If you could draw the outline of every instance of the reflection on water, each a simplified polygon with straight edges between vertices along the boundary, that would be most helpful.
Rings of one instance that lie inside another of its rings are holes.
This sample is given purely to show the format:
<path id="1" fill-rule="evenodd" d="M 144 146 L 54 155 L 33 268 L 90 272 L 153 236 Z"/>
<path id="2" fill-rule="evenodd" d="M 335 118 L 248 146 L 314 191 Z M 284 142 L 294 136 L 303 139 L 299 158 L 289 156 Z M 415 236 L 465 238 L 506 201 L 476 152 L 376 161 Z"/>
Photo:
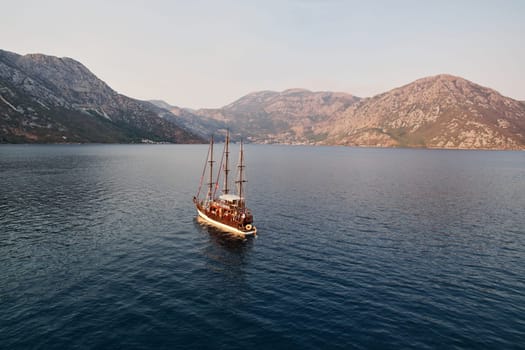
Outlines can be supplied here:
<path id="1" fill-rule="evenodd" d="M 203 219 L 196 217 L 194 221 L 196 228 L 202 233 L 209 237 L 207 245 L 203 246 L 203 253 L 209 260 L 213 264 L 213 268 L 217 268 L 217 264 L 222 266 L 226 270 L 230 272 L 235 271 L 242 272 L 243 267 L 247 265 L 250 252 L 253 247 L 254 237 L 244 237 L 228 232 L 223 231 L 213 226 L 206 223 Z"/>
<path id="2" fill-rule="evenodd" d="M 250 298 L 250 283 L 246 273 L 250 268 L 251 253 L 253 248 L 254 237 L 245 238 L 235 234 L 223 231 L 215 227 L 208 224 L 197 216 L 194 221 L 194 225 L 199 232 L 208 238 L 201 248 L 201 253 L 204 260 L 204 267 L 207 271 L 206 290 L 205 294 L 214 293 L 219 289 L 222 295 L 221 304 L 221 308 L 225 312 L 244 307 Z M 223 322 L 223 316 L 219 314 L 210 317 L 210 322 L 214 322 L 219 323 Z"/>

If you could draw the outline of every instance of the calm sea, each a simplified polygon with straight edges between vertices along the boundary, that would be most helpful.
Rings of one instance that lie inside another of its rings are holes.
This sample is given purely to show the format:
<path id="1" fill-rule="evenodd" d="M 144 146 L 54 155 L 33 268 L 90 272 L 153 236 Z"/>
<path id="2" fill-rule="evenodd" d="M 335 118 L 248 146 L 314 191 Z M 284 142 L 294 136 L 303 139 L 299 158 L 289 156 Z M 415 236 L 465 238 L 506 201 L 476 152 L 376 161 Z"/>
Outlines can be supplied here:
<path id="1" fill-rule="evenodd" d="M 255 239 L 237 240 L 197 223 L 191 199 L 197 188 L 207 150 L 206 145 L 110 145 L 0 146 L 0 348 L 5 349 L 428 349 L 492 349 L 525 348 L 525 152 L 337 148 L 247 145 L 248 202 L 260 234 Z"/>

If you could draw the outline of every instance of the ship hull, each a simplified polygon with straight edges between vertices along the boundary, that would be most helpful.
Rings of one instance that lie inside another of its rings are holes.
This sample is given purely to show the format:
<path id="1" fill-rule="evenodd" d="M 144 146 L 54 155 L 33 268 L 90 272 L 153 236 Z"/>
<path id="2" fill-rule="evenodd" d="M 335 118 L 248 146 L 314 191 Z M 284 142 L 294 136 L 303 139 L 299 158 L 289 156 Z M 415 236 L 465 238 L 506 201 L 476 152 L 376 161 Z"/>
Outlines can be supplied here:
<path id="1" fill-rule="evenodd" d="M 256 227 L 254 225 L 251 230 L 242 230 L 220 222 L 216 220 L 215 220 L 202 211 L 200 210 L 198 206 L 196 206 L 196 211 L 197 209 L 198 216 L 208 223 L 222 230 L 240 235 L 245 236 L 255 236 L 257 231 Z"/>

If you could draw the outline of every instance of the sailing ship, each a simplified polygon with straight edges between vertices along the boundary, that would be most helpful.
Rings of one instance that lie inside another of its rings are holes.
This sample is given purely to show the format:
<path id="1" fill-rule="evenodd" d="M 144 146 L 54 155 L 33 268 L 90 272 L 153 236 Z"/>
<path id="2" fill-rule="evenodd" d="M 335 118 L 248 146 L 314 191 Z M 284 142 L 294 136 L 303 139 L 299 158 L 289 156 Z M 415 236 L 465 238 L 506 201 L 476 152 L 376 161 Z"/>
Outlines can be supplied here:
<path id="1" fill-rule="evenodd" d="M 253 223 L 253 215 L 246 205 L 245 190 L 246 181 L 245 176 L 244 153 L 244 146 L 241 139 L 239 153 L 239 161 L 237 166 L 236 193 L 231 193 L 229 174 L 230 173 L 229 160 L 229 150 L 230 136 L 228 130 L 217 175 L 214 182 L 214 179 L 214 140 L 212 135 L 207 157 L 196 196 L 193 199 L 199 217 L 208 223 L 220 229 L 243 236 L 252 236 L 256 235 L 257 230 Z M 207 172 L 208 174 L 207 192 L 204 198 L 200 198 L 203 182 Z M 221 189 L 220 186 L 221 174 L 223 182 Z"/>

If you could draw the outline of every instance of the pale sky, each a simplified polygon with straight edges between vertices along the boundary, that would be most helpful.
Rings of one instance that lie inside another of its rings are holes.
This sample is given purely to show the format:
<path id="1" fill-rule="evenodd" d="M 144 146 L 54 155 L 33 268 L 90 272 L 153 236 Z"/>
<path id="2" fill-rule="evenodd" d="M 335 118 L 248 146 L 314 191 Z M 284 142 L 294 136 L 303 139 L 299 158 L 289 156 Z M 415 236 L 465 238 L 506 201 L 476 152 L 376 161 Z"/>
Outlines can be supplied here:
<path id="1" fill-rule="evenodd" d="M 71 0 L 0 0 L 0 48 L 21 54 L 40 53 L 77 59 L 118 92 L 139 99 L 160 99 L 177 106 L 194 108 L 221 107 L 248 93 L 260 90 L 282 90 L 290 88 L 304 88 L 317 91 L 326 90 L 347 92 L 364 98 L 427 76 L 446 73 L 460 76 L 479 84 L 490 87 L 514 99 L 525 100 L 525 1 L 433 1 L 251 0 L 201 0 L 178 1 L 100 0 L 79 1 Z"/>

